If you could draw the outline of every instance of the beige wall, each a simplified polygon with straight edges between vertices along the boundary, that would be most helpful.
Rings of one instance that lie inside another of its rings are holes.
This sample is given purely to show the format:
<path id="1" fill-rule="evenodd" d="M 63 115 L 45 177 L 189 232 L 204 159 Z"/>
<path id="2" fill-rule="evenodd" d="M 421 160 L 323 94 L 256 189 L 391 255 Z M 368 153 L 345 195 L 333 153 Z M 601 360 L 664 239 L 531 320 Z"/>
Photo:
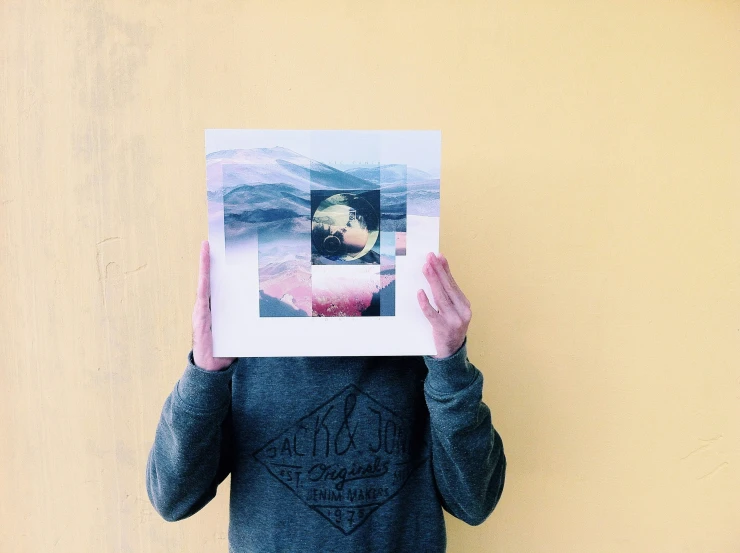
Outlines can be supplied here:
<path id="1" fill-rule="evenodd" d="M 486 376 L 485 395 L 506 445 L 509 467 L 504 498 L 490 520 L 475 529 L 448 518 L 450 552 L 740 552 L 740 74 L 740 3 L 715 0 L 598 2 L 588 1 L 413 2 L 409 1 L 197 2 L 3 0 L 0 4 L 0 273 L 2 285 L 0 359 L 0 552 L 226 552 L 227 493 L 188 521 L 166 524 L 152 511 L 144 487 L 145 463 L 162 403 L 185 366 L 199 242 L 206 236 L 203 128 L 441 128 L 443 132 L 443 248 L 474 305 L 470 355 Z"/>

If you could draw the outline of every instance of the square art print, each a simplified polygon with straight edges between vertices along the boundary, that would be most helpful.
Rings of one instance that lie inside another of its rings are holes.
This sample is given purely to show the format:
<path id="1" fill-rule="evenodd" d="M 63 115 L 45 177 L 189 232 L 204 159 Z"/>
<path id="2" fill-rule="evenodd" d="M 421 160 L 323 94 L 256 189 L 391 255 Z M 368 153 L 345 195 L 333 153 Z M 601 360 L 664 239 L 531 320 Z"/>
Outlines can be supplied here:
<path id="1" fill-rule="evenodd" d="M 441 132 L 437 131 L 311 131 L 210 129 L 205 132 L 214 351 L 217 356 L 255 357 L 264 356 L 323 356 L 418 355 L 435 353 L 430 327 L 418 305 L 415 292 L 422 287 L 431 299 L 431 293 L 421 271 L 427 252 L 438 252 L 439 225 Z"/>

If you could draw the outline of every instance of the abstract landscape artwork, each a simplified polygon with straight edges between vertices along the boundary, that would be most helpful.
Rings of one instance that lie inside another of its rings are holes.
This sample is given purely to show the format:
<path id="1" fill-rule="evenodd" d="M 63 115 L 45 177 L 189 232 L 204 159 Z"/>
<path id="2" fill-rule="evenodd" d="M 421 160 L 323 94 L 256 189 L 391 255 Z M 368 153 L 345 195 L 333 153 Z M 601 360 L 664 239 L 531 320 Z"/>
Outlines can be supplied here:
<path id="1" fill-rule="evenodd" d="M 430 328 L 418 305 L 415 292 L 422 287 L 432 297 L 421 271 L 427 252 L 438 252 L 441 132 L 435 131 L 315 131 L 208 129 L 205 136 L 214 351 L 219 356 L 296 356 L 415 355 L 435 353 Z"/>

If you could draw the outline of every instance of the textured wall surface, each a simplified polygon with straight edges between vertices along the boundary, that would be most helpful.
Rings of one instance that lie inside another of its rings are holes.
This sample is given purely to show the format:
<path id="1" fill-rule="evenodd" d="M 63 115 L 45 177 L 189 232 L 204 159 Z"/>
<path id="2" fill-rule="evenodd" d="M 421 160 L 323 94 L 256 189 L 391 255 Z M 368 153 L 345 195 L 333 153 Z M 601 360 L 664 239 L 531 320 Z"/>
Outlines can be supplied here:
<path id="1" fill-rule="evenodd" d="M 438 128 L 443 130 L 442 248 L 474 306 L 469 354 L 486 376 L 485 396 L 506 445 L 509 467 L 505 496 L 492 517 L 478 528 L 449 519 L 450 552 L 701 552 L 740 552 L 740 74 L 740 3 L 728 1 L 310 1 L 4 1 L 0 2 L 0 337 L 0 552 L 226 552 L 228 483 L 197 517 L 167 524 L 151 509 L 144 486 L 144 468 L 162 403 L 185 367 L 200 240 L 206 237 L 203 129 L 209 127 L 280 128 Z"/>

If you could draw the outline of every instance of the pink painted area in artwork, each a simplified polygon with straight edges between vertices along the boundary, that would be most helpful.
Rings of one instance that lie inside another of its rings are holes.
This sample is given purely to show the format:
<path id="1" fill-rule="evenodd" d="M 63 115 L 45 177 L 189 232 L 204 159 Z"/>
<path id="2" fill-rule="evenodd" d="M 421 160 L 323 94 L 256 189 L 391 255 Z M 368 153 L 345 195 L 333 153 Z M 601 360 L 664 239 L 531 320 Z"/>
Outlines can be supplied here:
<path id="1" fill-rule="evenodd" d="M 406 232 L 396 232 L 396 256 L 406 256 Z"/>
<path id="2" fill-rule="evenodd" d="M 353 317 L 362 316 L 362 312 L 370 306 L 373 296 L 395 279 L 395 274 L 381 275 L 375 273 L 372 278 L 362 279 L 346 279 L 338 278 L 332 279 L 331 288 L 319 288 L 314 285 L 313 294 L 313 316 L 336 317 Z"/>
<path id="3" fill-rule="evenodd" d="M 393 270 L 396 268 L 392 266 L 386 266 L 388 267 L 381 266 L 380 283 L 380 289 L 383 289 L 395 280 L 395 273 L 384 273 L 383 271 Z"/>
<path id="4" fill-rule="evenodd" d="M 260 288 L 265 294 L 282 301 L 294 308 L 302 310 L 307 314 L 311 314 L 312 304 L 311 274 L 309 268 L 303 263 L 284 263 L 270 263 L 260 268 Z"/>
<path id="5" fill-rule="evenodd" d="M 359 291 L 349 296 L 341 296 L 329 291 L 319 291 L 314 293 L 313 304 L 313 316 L 334 317 L 354 317 L 361 316 L 363 311 L 369 307 L 371 302 L 373 293 L 368 291 Z"/>

